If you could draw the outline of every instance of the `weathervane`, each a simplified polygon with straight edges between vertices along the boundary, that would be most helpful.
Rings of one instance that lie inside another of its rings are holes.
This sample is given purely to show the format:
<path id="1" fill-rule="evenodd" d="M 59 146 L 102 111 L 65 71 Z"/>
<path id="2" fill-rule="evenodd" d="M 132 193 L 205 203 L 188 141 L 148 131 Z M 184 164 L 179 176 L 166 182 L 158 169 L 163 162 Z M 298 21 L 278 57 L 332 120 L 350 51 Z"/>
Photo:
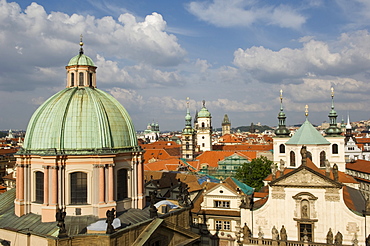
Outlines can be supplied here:
<path id="1" fill-rule="evenodd" d="M 191 98 L 188 97 L 186 98 L 187 102 L 187 108 L 189 108 L 189 99 Z"/>
<path id="2" fill-rule="evenodd" d="M 331 87 L 331 92 L 332 104 L 331 108 L 334 109 L 334 98 L 333 100 L 334 96 L 334 89 L 335 88 Z"/>

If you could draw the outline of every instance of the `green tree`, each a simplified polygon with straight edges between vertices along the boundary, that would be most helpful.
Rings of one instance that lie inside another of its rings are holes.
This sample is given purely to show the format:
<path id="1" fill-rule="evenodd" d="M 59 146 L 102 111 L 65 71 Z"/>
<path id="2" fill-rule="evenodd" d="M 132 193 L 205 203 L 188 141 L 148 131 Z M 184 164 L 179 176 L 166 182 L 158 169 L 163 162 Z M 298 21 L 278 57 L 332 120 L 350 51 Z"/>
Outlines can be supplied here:
<path id="1" fill-rule="evenodd" d="M 270 173 L 271 175 L 271 166 L 273 162 L 269 160 L 265 156 L 261 156 L 261 157 L 253 159 L 250 163 L 245 163 L 236 171 L 235 178 L 255 189 L 256 191 L 260 190 L 263 186 L 263 181 Z"/>

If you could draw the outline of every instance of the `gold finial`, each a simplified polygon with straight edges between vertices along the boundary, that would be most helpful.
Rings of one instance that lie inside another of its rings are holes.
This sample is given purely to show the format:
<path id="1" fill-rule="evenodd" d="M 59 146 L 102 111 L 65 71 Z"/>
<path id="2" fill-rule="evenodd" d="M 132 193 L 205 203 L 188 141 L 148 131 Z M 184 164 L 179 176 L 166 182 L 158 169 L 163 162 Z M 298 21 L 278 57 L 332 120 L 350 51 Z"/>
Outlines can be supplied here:
<path id="1" fill-rule="evenodd" d="M 307 118 L 308 114 L 308 105 L 306 105 L 305 108 L 305 115 Z"/>
<path id="2" fill-rule="evenodd" d="M 83 44 L 83 40 L 82 42 L 83 35 L 81 33 L 80 38 L 80 45 L 82 48 Z"/>
<path id="3" fill-rule="evenodd" d="M 187 102 L 187 108 L 189 108 L 189 99 L 191 98 L 188 97 L 186 98 Z"/>
<path id="4" fill-rule="evenodd" d="M 281 101 L 283 98 L 282 94 L 283 92 L 282 88 L 280 91 L 280 97 Z"/>

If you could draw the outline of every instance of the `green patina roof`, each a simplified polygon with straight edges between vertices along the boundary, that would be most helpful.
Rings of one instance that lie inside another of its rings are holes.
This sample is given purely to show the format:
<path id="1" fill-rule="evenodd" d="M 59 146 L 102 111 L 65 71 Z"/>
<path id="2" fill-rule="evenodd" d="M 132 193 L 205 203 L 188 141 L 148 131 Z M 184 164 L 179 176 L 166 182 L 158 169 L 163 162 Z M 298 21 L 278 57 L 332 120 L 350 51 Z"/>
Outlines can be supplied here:
<path id="1" fill-rule="evenodd" d="M 197 117 L 211 117 L 211 115 L 209 111 L 208 112 L 207 108 L 203 107 L 202 108 L 198 113 Z"/>
<path id="2" fill-rule="evenodd" d="M 307 119 L 306 120 L 293 136 L 286 142 L 286 144 L 305 145 L 326 145 L 331 143 L 325 139 L 313 126 Z"/>
<path id="3" fill-rule="evenodd" d="M 91 58 L 83 54 L 79 54 L 72 58 L 71 59 L 69 62 L 67 66 L 80 65 L 95 66 L 95 65 Z"/>
<path id="4" fill-rule="evenodd" d="M 74 87 L 64 89 L 53 96 L 40 106 L 33 115 L 29 123 L 26 134 L 23 149 L 18 153 L 23 154 L 38 154 L 42 155 L 69 154 L 86 154 L 115 153 L 129 151 L 139 148 L 138 145 L 135 131 L 130 116 L 124 108 L 117 100 L 107 93 L 96 88 L 86 87 L 80 88 Z"/>
<path id="5" fill-rule="evenodd" d="M 247 195 L 249 195 L 253 194 L 254 190 L 255 189 L 247 185 L 232 177 L 232 179 L 237 186 Z"/>
<path id="6" fill-rule="evenodd" d="M 219 167 L 221 165 L 241 165 L 245 163 L 249 163 L 250 161 L 246 158 L 239 155 L 235 153 L 235 154 L 232 155 L 227 157 L 223 160 L 219 161 L 218 163 Z"/>

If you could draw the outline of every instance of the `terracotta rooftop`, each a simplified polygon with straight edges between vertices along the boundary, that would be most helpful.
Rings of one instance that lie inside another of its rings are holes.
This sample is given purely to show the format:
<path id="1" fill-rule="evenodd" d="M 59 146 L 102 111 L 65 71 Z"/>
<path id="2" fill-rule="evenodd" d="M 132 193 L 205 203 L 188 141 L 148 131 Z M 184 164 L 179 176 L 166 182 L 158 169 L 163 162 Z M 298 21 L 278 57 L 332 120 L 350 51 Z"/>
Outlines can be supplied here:
<path id="1" fill-rule="evenodd" d="M 232 155 L 236 153 L 237 154 L 250 160 L 257 157 L 255 152 L 245 152 L 225 151 L 206 151 L 199 155 L 196 159 L 199 163 L 200 164 L 193 166 L 195 167 L 199 170 L 200 169 L 202 164 L 208 164 L 209 167 L 214 167 L 212 168 L 218 167 L 218 162 L 223 160 L 227 157 Z"/>
<path id="2" fill-rule="evenodd" d="M 364 173 L 370 173 L 370 161 L 362 160 L 356 160 L 355 162 L 347 163 L 346 165 L 346 169 L 348 169 Z"/>

